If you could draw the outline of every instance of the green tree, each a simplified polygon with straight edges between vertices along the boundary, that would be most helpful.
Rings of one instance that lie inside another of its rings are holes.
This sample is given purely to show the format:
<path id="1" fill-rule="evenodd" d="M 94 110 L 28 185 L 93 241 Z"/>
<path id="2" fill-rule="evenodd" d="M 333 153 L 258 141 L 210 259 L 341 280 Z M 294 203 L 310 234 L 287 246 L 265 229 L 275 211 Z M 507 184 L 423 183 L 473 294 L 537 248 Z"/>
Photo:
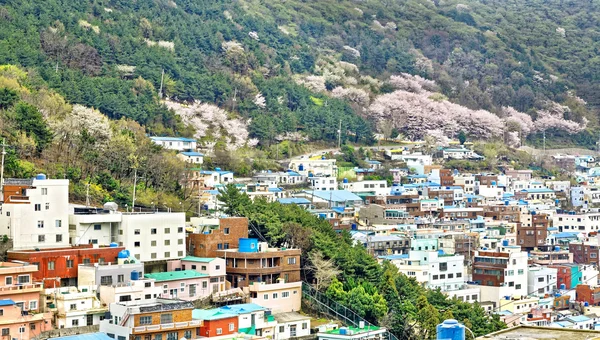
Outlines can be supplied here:
<path id="1" fill-rule="evenodd" d="M 219 189 L 219 194 L 217 195 L 217 199 L 224 204 L 225 208 L 224 213 L 230 216 L 241 216 L 244 208 L 251 204 L 251 201 L 247 194 L 241 192 L 234 184 L 231 183 L 226 185 L 223 189 Z"/>
<path id="2" fill-rule="evenodd" d="M 6 109 L 10 107 L 17 101 L 19 97 L 17 92 L 11 89 L 7 88 L 0 88 L 0 109 Z"/>
<path id="3" fill-rule="evenodd" d="M 13 121 L 18 129 L 22 130 L 29 136 L 35 140 L 38 150 L 39 151 L 43 150 L 52 138 L 52 134 L 39 110 L 35 107 L 24 102 L 20 102 L 15 105 L 14 110 Z"/>
<path id="4" fill-rule="evenodd" d="M 458 137 L 457 137 L 461 145 L 464 145 L 467 139 L 467 136 L 465 132 L 461 130 L 458 135 Z"/>

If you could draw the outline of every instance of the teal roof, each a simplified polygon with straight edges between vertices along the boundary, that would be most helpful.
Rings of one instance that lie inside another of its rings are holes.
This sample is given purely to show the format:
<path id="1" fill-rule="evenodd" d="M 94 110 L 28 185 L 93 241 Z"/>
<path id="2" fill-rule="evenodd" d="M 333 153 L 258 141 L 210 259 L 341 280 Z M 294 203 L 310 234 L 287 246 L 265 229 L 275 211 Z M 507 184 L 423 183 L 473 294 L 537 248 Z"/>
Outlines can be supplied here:
<path id="1" fill-rule="evenodd" d="M 96 333 L 90 333 L 86 334 L 74 335 L 67 336 L 55 338 L 57 340 L 113 340 L 107 334 L 98 332 Z"/>
<path id="2" fill-rule="evenodd" d="M 150 279 L 154 279 L 159 282 L 162 281 L 169 281 L 186 279 L 195 278 L 208 277 L 208 275 L 200 273 L 194 270 L 184 270 L 180 271 L 176 271 L 157 273 L 145 274 L 144 277 Z"/>
<path id="3" fill-rule="evenodd" d="M 237 315 L 251 313 L 258 311 L 262 311 L 267 309 L 266 308 L 256 304 L 252 303 L 248 303 L 244 304 L 241 304 L 224 306 L 217 309 L 224 313 L 229 313 Z"/>
<path id="4" fill-rule="evenodd" d="M 217 258 L 207 258 L 191 256 L 187 256 L 183 258 L 182 257 L 181 261 L 198 262 L 207 263 L 211 262 Z"/>
<path id="5" fill-rule="evenodd" d="M 192 318 L 196 320 L 219 320 L 221 319 L 237 317 L 238 315 L 222 311 L 218 308 L 215 309 L 210 309 L 206 310 L 198 309 L 194 309 L 192 312 Z"/>

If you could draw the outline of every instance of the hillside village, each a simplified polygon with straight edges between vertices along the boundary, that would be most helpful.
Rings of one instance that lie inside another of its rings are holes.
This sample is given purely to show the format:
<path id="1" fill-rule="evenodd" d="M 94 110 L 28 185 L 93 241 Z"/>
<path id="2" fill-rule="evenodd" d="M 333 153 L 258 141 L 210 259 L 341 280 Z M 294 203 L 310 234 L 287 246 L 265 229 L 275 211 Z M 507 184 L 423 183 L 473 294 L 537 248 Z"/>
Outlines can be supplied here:
<path id="1" fill-rule="evenodd" d="M 423 287 L 461 301 L 479 305 L 490 315 L 498 315 L 508 328 L 534 326 L 544 333 L 552 329 L 600 331 L 600 288 L 599 279 L 600 243 L 600 214 L 599 167 L 594 155 L 557 155 L 549 157 L 570 175 L 570 180 L 536 177 L 533 170 L 507 168 L 497 173 L 468 173 L 444 167 L 448 159 L 478 161 L 485 159 L 469 147 L 459 143 L 427 153 L 419 145 L 383 149 L 376 153 L 381 160 L 365 159 L 365 168 L 340 169 L 330 153 L 299 156 L 287 162 L 288 171 L 262 171 L 249 178 L 238 178 L 225 169 L 203 170 L 203 154 L 193 139 L 173 137 L 151 137 L 154 143 L 178 152 L 177 156 L 190 164 L 189 174 L 181 183 L 197 191 L 198 213 L 194 216 L 158 207 L 120 207 L 110 201 L 99 207 L 69 203 L 69 180 L 48 178 L 44 173 L 31 178 L 4 178 L 0 233 L 7 256 L 0 264 L 0 308 L 2 336 L 10 338 L 42 339 L 59 336 L 63 339 L 84 339 L 92 335 L 102 339 L 289 339 L 293 338 L 344 339 L 393 339 L 397 336 L 322 295 L 314 282 L 303 282 L 305 267 L 301 266 L 301 249 L 292 245 L 273 247 L 246 217 L 228 216 L 226 203 L 221 201 L 225 191 L 236 190 L 254 200 L 261 199 L 283 205 L 296 205 L 327 222 L 335 232 L 346 233 L 380 263 L 388 262 Z M 398 162 L 406 165 L 401 168 L 389 168 Z"/>

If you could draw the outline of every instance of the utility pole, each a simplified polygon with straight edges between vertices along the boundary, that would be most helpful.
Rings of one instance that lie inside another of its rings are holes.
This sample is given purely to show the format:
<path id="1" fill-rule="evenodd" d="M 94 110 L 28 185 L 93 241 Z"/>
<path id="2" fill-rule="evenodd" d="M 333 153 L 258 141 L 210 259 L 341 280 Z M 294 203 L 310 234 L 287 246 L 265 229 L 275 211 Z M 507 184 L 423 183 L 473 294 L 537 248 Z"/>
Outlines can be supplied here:
<path id="1" fill-rule="evenodd" d="M 341 125 L 342 121 L 341 118 L 339 122 L 338 135 L 338 149 L 341 149 Z"/>
<path id="2" fill-rule="evenodd" d="M 135 206 L 136 194 L 137 176 L 137 168 L 138 167 L 134 168 L 134 184 L 133 189 L 132 206 L 132 212 L 134 212 Z"/>
<path id="3" fill-rule="evenodd" d="M 87 183 L 86 186 L 86 207 L 87 209 L 90 205 L 89 191 L 90 187 L 90 183 Z"/>
<path id="4" fill-rule="evenodd" d="M 231 110 L 232 112 L 235 111 L 235 106 L 237 99 L 236 100 L 237 94 L 237 88 L 234 88 L 234 96 L 232 100 L 232 108 Z"/>
<path id="5" fill-rule="evenodd" d="M 546 131 L 544 128 L 543 133 L 543 152 L 545 156 L 546 153 Z"/>
<path id="6" fill-rule="evenodd" d="M 160 86 L 158 96 L 159 94 L 159 98 L 162 99 L 163 95 L 163 89 L 164 73 L 164 67 L 162 70 Z"/>
<path id="7" fill-rule="evenodd" d="M 2 146 L 1 156 L 0 175 L 0 198 L 3 203 L 4 201 L 4 171 L 5 155 L 7 154 L 6 149 L 6 145 L 5 140 L 3 137 Z"/>

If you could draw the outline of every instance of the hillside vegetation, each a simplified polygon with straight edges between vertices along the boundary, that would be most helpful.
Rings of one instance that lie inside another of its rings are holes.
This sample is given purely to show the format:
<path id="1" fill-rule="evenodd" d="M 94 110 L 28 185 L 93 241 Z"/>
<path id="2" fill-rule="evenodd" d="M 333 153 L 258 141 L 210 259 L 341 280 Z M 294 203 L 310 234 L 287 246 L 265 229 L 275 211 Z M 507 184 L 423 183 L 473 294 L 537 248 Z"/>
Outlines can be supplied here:
<path id="1" fill-rule="evenodd" d="M 434 82 L 438 100 L 448 100 L 476 112 L 484 110 L 504 118 L 503 107 L 511 107 L 536 119 L 540 110 L 580 124 L 579 133 L 550 127 L 548 131 L 556 140 L 590 146 L 597 139 L 591 132 L 597 125 L 596 81 L 600 75 L 598 56 L 598 3 L 593 1 L 443 1 L 413 0 L 399 1 L 297 0 L 275 1 L 243 0 L 227 2 L 213 0 L 95 1 L 63 1 L 1 0 L 0 5 L 0 63 L 19 65 L 35 72 L 70 102 L 96 108 L 113 120 L 125 117 L 143 124 L 151 134 L 195 135 L 210 143 L 223 142 L 223 147 L 238 147 L 241 141 L 265 146 L 288 139 L 294 141 L 336 141 L 338 126 L 341 120 L 343 140 L 361 143 L 372 143 L 372 131 L 386 132 L 379 116 L 368 108 L 378 96 L 396 90 L 389 80 L 390 76 L 402 73 L 417 75 Z M 174 101 L 217 106 L 237 122 L 230 131 L 198 133 L 199 128 L 176 112 L 167 108 L 158 98 L 163 77 L 162 95 Z M 537 129 L 529 137 L 534 143 L 541 131 Z M 238 130 L 248 138 L 235 139 Z M 506 138 L 504 133 L 495 133 L 496 138 Z M 450 135 L 459 132 L 455 129 L 444 133 Z M 404 134 L 402 124 L 394 126 Z"/>

